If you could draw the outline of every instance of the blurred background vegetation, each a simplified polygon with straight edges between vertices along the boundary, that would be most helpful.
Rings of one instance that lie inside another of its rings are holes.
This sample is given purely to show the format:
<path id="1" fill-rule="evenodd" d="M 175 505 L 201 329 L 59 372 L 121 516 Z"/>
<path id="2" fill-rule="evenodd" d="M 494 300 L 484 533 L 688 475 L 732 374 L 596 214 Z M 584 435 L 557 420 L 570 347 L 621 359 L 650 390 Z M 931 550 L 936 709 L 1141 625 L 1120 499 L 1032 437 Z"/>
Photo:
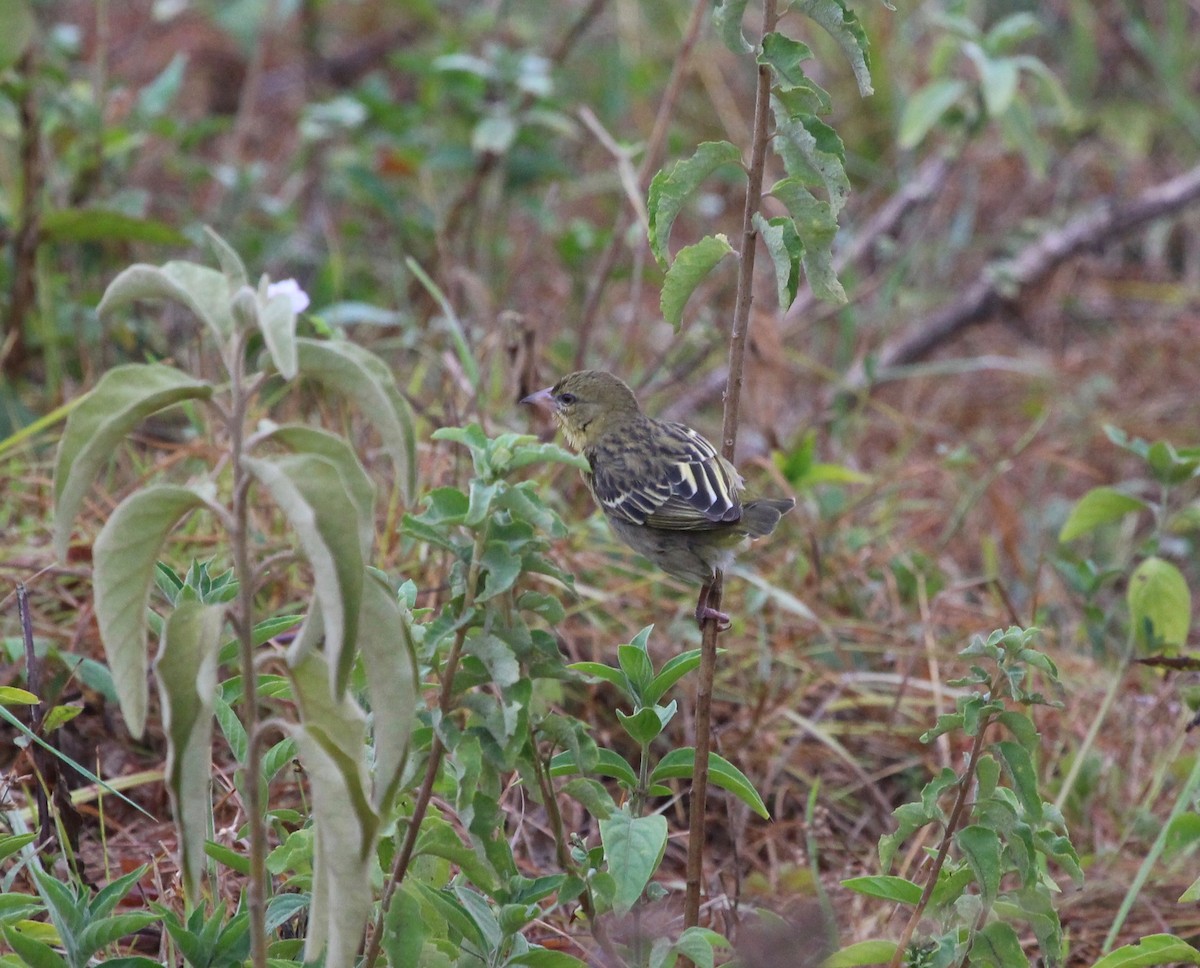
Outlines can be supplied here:
<path id="1" fill-rule="evenodd" d="M 714 859 L 730 898 L 803 897 L 816 870 L 834 894 L 845 938 L 879 932 L 879 910 L 837 889 L 837 879 L 870 871 L 891 810 L 959 751 L 916 741 L 947 700 L 967 636 L 1008 624 L 1038 624 L 1068 686 L 1064 710 L 1037 712 L 1049 791 L 1071 766 L 1112 676 L 1123 676 L 1113 712 L 1063 804 L 1089 880 L 1061 909 L 1076 952 L 1096 952 L 1120 897 L 1196 754 L 1179 686 L 1188 678 L 1120 664 L 1128 629 L 1122 580 L 1144 537 L 1129 520 L 1068 546 L 1056 539 L 1072 501 L 1098 483 L 1150 490 L 1143 463 L 1108 439 L 1105 424 L 1150 441 L 1197 444 L 1200 374 L 1200 8 L 1186 0 L 933 0 L 855 5 L 870 42 L 874 95 L 864 99 L 834 42 L 805 25 L 853 186 L 836 246 L 849 303 L 833 308 L 801 293 L 791 310 L 778 311 L 765 266 L 751 334 L 739 461 L 759 489 L 795 492 L 803 505 L 733 581 L 725 604 L 740 617 L 719 673 L 717 747 L 757 783 L 774 821 L 720 801 Z M 532 426 L 514 401 L 581 364 L 616 371 L 638 388 L 648 411 L 718 433 L 734 273 L 718 270 L 689 304 L 679 334 L 660 317 L 660 278 L 640 221 L 649 175 L 641 169 L 656 123 L 666 124 L 663 155 L 648 173 L 710 139 L 748 144 L 754 77 L 705 26 L 681 69 L 678 97 L 663 100 L 685 48 L 692 8 L 683 2 L 378 0 L 4 0 L 0 59 L 0 442 L 0 574 L 6 586 L 49 566 L 48 475 L 53 439 L 17 435 L 120 362 L 167 359 L 209 373 L 192 320 L 133 314 L 102 327 L 94 308 L 108 281 L 129 262 L 197 257 L 206 223 L 272 278 L 296 277 L 312 298 L 312 316 L 387 357 L 421 421 L 423 482 L 451 481 L 461 470 L 428 431 L 476 419 L 491 431 Z M 612 543 L 571 470 L 546 472 L 574 532 L 557 550 L 581 591 L 558 635 L 570 658 L 593 659 L 653 621 L 672 651 L 695 642 L 689 594 L 664 583 Z M 78 572 L 67 567 L 33 582 L 37 635 L 65 654 L 101 657 Z M 1174 903 L 1196 872 L 1186 856 L 1168 857 L 1134 913 L 1132 931 L 1199 929 L 1195 909 Z M 709 184 L 676 223 L 676 243 L 741 226 L 740 183 Z M 143 760 L 144 749 L 114 749 L 103 696 L 75 678 L 58 685 L 92 704 L 75 729 L 80 750 L 99 748 L 112 776 Z M 1185 488 L 1159 547 L 1196 586 L 1199 507 Z M 110 483 L 114 494 L 149 465 L 203 444 L 183 434 L 122 457 Z M 400 544 L 385 542 L 382 566 L 429 589 L 440 579 Z M 0 628 L 11 657 L 20 655 L 18 625 L 7 607 Z M 805 812 L 809 791 L 819 780 L 818 810 Z"/>

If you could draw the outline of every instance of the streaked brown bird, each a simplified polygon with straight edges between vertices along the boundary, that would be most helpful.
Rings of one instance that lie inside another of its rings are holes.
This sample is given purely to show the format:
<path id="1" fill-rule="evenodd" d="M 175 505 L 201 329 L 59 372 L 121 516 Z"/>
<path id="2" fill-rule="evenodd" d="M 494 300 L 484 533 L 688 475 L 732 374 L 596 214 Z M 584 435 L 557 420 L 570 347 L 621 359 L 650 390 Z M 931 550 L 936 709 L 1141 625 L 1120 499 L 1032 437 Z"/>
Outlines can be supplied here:
<path id="1" fill-rule="evenodd" d="M 524 397 L 520 402 L 547 408 L 563 431 L 569 445 L 583 455 L 591 466 L 582 477 L 618 537 L 669 575 L 702 586 L 696 610 L 697 620 L 714 619 L 721 630 L 729 626 L 729 616 L 707 604 L 716 570 L 727 568 L 744 539 L 769 535 L 795 503 L 793 499 L 741 501 L 743 482 L 739 473 L 701 434 L 683 424 L 657 420 L 643 413 L 631 389 L 618 378 L 604 371 L 586 370 L 568 374 L 553 386 Z"/>

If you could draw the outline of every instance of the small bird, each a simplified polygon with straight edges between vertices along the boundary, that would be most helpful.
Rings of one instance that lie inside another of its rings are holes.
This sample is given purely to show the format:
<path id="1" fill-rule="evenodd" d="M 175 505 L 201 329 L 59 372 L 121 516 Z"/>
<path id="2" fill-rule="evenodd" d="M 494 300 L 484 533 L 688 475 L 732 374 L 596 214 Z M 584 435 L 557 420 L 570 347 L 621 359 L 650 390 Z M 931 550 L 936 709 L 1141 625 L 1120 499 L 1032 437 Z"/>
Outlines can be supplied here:
<path id="1" fill-rule="evenodd" d="M 581 472 L 585 482 L 618 537 L 669 575 L 702 586 L 696 610 L 697 621 L 716 620 L 721 631 L 729 626 L 729 616 L 707 604 L 716 570 L 727 568 L 744 539 L 769 535 L 796 501 L 763 499 L 741 503 L 743 481 L 739 473 L 701 434 L 683 424 L 657 420 L 643 413 L 630 387 L 607 371 L 586 370 L 568 374 L 553 386 L 524 397 L 520 402 L 548 409 L 571 446 L 585 457 L 591 469 Z"/>

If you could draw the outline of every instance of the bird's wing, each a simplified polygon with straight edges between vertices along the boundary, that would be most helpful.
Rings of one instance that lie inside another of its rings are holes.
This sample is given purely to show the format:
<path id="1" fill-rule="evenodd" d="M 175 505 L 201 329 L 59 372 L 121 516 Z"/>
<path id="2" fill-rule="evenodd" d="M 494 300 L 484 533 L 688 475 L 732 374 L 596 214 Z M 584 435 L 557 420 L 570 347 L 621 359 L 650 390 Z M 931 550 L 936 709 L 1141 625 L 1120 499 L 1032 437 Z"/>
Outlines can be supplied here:
<path id="1" fill-rule="evenodd" d="M 738 495 L 741 481 L 735 470 L 721 458 L 712 444 L 697 432 L 681 424 L 655 421 L 646 453 L 609 449 L 592 455 L 591 489 L 605 511 L 635 524 L 674 530 L 707 530 L 740 520 L 741 505 Z"/>

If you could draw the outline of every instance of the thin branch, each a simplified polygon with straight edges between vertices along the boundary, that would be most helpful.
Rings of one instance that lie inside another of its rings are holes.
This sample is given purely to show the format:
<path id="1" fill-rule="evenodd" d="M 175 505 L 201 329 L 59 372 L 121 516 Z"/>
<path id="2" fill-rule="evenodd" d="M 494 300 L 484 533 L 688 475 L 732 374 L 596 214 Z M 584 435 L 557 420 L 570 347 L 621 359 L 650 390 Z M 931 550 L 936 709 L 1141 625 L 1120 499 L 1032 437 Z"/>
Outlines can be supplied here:
<path id="1" fill-rule="evenodd" d="M 745 351 L 749 329 L 757 235 L 753 220 L 761 205 L 770 109 L 770 68 L 760 64 L 758 68 L 754 121 L 743 218 L 737 290 L 729 349 L 729 374 L 727 382 L 721 446 L 724 457 L 732 463 L 735 454 Z M 706 839 L 706 807 L 709 753 L 711 748 L 711 706 L 719 627 L 717 620 L 711 618 L 703 623 L 700 675 L 697 692 L 694 772 L 690 807 L 686 891 L 684 910 L 685 928 L 698 925 L 704 848 Z M 719 569 L 711 585 L 700 593 L 710 608 L 720 611 L 723 575 Z M 765 0 L 762 36 L 774 31 L 778 18 L 776 0 Z"/>

